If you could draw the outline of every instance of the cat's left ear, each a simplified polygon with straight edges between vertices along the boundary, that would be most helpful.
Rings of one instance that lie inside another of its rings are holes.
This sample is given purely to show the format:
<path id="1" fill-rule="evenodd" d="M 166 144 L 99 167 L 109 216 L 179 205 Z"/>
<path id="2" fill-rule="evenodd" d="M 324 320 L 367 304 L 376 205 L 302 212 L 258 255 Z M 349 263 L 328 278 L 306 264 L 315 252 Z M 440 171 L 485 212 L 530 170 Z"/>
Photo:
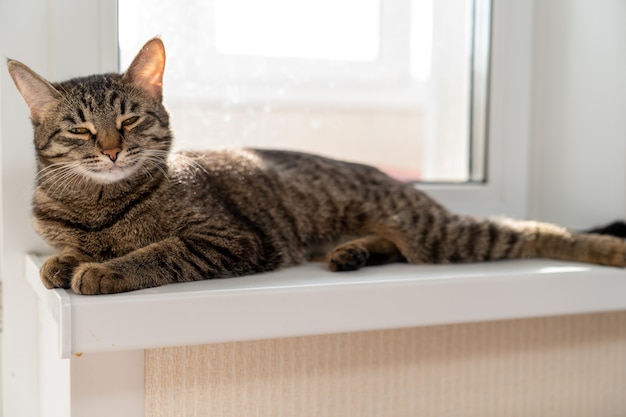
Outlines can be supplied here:
<path id="1" fill-rule="evenodd" d="M 57 102 L 61 97 L 60 93 L 47 81 L 21 62 L 10 60 L 7 63 L 9 72 L 18 90 L 29 107 L 32 120 L 39 123 L 42 120 L 43 114 L 47 106 L 52 103 Z"/>
<path id="2" fill-rule="evenodd" d="M 163 74 L 165 66 L 165 49 L 162 41 L 158 38 L 154 38 L 146 43 L 137 55 L 124 75 L 124 77 L 147 92 L 153 98 L 159 101 L 162 101 L 162 86 Z"/>

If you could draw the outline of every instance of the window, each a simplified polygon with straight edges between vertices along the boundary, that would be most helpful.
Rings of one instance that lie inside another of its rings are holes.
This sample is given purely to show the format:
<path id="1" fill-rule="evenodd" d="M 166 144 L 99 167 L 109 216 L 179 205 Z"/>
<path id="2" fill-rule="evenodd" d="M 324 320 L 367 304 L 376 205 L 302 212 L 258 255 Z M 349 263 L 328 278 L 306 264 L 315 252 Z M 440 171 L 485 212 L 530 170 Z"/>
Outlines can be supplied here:
<path id="1" fill-rule="evenodd" d="M 374 165 L 401 179 L 434 182 L 481 182 L 485 180 L 486 100 L 489 54 L 489 27 L 490 3 L 486 0 L 393 0 L 183 0 L 176 2 L 165 0 L 119 0 L 120 67 L 126 68 L 144 41 L 156 35 L 163 37 L 168 53 L 165 84 L 166 105 L 171 112 L 177 148 L 248 146 L 295 149 Z"/>

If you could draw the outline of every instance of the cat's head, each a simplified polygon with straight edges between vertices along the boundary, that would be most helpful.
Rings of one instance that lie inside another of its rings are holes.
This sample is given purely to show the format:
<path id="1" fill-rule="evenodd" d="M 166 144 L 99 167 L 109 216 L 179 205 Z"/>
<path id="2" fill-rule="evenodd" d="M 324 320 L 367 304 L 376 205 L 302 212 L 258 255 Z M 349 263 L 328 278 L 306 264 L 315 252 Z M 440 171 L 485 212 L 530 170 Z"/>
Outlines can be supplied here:
<path id="1" fill-rule="evenodd" d="M 165 62 L 165 49 L 160 39 L 152 39 L 146 43 L 124 74 L 106 74 L 77 78 L 58 83 L 50 83 L 22 63 L 12 60 L 8 61 L 9 72 L 30 110 L 41 180 L 72 180 L 79 185 L 86 180 L 102 184 L 111 184 L 136 175 L 149 175 L 165 161 L 171 144 L 168 115 L 162 104 L 162 81 Z"/>

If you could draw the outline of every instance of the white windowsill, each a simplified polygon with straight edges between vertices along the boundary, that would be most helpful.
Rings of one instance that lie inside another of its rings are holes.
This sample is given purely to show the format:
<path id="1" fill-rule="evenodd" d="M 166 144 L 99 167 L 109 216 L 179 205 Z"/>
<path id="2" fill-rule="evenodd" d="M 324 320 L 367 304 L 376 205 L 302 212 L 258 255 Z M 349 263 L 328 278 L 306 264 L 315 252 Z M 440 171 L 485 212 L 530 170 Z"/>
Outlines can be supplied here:
<path id="1" fill-rule="evenodd" d="M 418 266 L 402 264 L 365 268 L 357 272 L 331 273 L 321 264 L 309 264 L 270 273 L 230 279 L 193 282 L 106 296 L 82 296 L 66 290 L 46 290 L 39 281 L 38 270 L 44 258 L 34 255 L 26 255 L 27 279 L 39 297 L 44 309 L 50 312 L 58 325 L 60 357 L 78 353 L 118 351 L 284 337 L 507 319 L 621 310 L 626 308 L 626 271 L 615 268 L 547 260 L 526 260 L 457 265 L 428 265 Z"/>

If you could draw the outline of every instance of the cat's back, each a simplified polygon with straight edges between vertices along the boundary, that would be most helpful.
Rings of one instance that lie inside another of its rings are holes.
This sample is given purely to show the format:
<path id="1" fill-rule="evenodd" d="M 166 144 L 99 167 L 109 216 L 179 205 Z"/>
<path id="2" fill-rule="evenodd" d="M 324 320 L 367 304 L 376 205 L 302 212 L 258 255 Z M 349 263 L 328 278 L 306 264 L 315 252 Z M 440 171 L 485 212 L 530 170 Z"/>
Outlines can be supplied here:
<path id="1" fill-rule="evenodd" d="M 297 213 L 296 218 L 325 216 L 332 217 L 341 217 L 347 210 L 352 212 L 377 209 L 383 215 L 387 203 L 399 198 L 410 197 L 431 206 L 437 205 L 411 185 L 393 179 L 376 168 L 366 165 L 336 160 L 318 155 L 292 151 L 243 148 L 198 152 L 180 152 L 175 159 L 175 182 L 185 194 L 181 201 L 193 199 L 193 205 L 210 203 L 213 207 L 236 205 L 255 218 L 261 213 L 274 210 L 282 214 L 286 212 Z"/>
<path id="2" fill-rule="evenodd" d="M 304 183 L 310 186 L 320 183 L 325 188 L 332 187 L 334 183 L 345 181 L 365 183 L 372 182 L 397 182 L 372 166 L 338 160 L 319 155 L 295 151 L 245 148 L 228 148 L 220 150 L 194 151 L 182 151 L 176 154 L 174 160 L 176 175 L 184 177 L 190 174 L 202 177 L 237 179 L 241 181 L 247 179 L 263 177 L 267 180 L 272 178 L 288 184 Z"/>

